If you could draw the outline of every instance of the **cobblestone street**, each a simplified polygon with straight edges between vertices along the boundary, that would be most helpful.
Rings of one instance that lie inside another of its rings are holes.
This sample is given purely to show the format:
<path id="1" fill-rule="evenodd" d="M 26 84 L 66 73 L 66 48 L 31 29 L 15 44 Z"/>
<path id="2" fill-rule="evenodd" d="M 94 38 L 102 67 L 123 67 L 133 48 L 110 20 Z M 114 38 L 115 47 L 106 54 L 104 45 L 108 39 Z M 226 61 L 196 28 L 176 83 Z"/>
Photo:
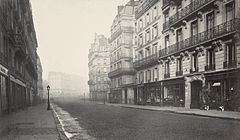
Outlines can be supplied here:
<path id="1" fill-rule="evenodd" d="M 144 140 L 149 139 L 173 140 L 178 139 L 179 140 L 193 139 L 216 140 L 238 140 L 240 137 L 238 130 L 240 129 L 240 122 L 236 121 L 204 117 L 189 115 L 177 114 L 160 111 L 155 111 L 143 110 L 127 108 L 108 106 L 103 104 L 87 103 L 85 104 L 78 101 L 68 102 L 57 102 L 57 104 L 64 110 L 70 113 L 72 117 L 76 118 L 82 128 L 86 129 L 88 134 L 98 139 L 122 139 L 120 140 L 127 139 L 125 140 L 140 139 Z"/>

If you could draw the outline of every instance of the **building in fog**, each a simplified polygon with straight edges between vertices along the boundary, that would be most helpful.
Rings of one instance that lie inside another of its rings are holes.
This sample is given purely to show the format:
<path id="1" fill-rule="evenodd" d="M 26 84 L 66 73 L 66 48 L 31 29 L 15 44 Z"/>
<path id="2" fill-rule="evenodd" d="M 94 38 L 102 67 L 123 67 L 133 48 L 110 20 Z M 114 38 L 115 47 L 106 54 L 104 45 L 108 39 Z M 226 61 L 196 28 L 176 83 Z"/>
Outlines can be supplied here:
<path id="1" fill-rule="evenodd" d="M 38 46 L 36 36 L 35 30 L 33 22 L 31 5 L 29 0 L 21 0 L 21 2 L 17 0 L 1 0 L 0 3 L 0 84 L 0 114 L 1 114 L 7 111 L 16 110 L 25 106 L 33 104 L 35 97 L 37 97 L 37 81 L 38 77 L 37 72 L 37 53 L 36 51 Z"/>
<path id="2" fill-rule="evenodd" d="M 109 93 L 110 82 L 109 81 L 108 74 L 110 67 L 110 47 L 108 43 L 108 39 L 102 35 L 99 35 L 95 34 L 94 44 L 93 42 L 91 45 L 91 47 L 89 51 L 88 58 L 89 78 L 88 84 L 89 86 L 89 95 L 90 99 L 95 100 L 103 100 L 107 98 L 107 94 Z"/>
<path id="3" fill-rule="evenodd" d="M 235 97 L 239 97 L 240 91 L 239 87 L 240 77 L 240 41 L 239 37 L 240 21 L 239 0 L 226 0 L 222 1 L 216 0 L 164 0 L 141 0 L 136 12 L 137 37 L 138 45 L 136 52 L 137 58 L 133 65 L 137 70 L 136 80 L 138 85 L 137 92 L 137 99 L 139 103 L 144 104 L 152 103 L 150 104 L 160 103 L 161 105 L 184 106 L 187 108 L 200 108 L 203 101 L 207 98 L 211 104 L 211 108 L 217 107 L 224 104 Z M 238 107 L 235 103 L 234 108 Z M 239 103 L 239 100 L 234 102 Z"/>
<path id="4" fill-rule="evenodd" d="M 87 81 L 86 79 L 81 77 L 77 75 L 69 74 L 58 72 L 50 72 L 48 75 L 48 84 L 50 87 L 50 96 L 54 98 L 57 97 L 82 97 L 85 91 L 86 93 L 87 91 L 87 84 L 86 86 Z"/>
<path id="5" fill-rule="evenodd" d="M 37 66 L 38 80 L 37 84 L 38 90 L 38 96 L 41 101 L 43 98 L 43 81 L 42 76 L 43 70 L 42 66 L 39 55 L 37 58 Z"/>
<path id="6" fill-rule="evenodd" d="M 134 51 L 135 44 L 134 40 L 135 34 L 134 26 L 135 20 L 135 9 L 138 3 L 133 0 L 130 0 L 126 5 L 122 6 L 118 6 L 118 12 L 116 16 L 113 21 L 113 23 L 111 27 L 111 36 L 109 39 L 109 43 L 111 44 L 110 53 L 110 71 L 108 74 L 109 79 L 110 77 L 111 83 L 111 88 L 109 96 L 109 100 L 110 102 L 132 104 L 134 103 L 134 90 L 135 74 L 135 70 L 133 67 L 133 58 L 135 50 Z"/>

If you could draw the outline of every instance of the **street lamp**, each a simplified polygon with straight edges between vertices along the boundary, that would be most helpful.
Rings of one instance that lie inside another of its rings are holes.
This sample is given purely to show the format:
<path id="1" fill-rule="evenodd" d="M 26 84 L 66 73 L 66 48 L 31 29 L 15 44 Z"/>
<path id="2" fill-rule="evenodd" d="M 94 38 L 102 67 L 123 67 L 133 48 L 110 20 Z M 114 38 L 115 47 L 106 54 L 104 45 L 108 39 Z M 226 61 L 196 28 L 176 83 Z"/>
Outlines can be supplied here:
<path id="1" fill-rule="evenodd" d="M 48 103 L 47 110 L 50 110 L 50 106 L 49 95 L 50 86 L 48 84 L 47 88 L 48 94 Z"/>

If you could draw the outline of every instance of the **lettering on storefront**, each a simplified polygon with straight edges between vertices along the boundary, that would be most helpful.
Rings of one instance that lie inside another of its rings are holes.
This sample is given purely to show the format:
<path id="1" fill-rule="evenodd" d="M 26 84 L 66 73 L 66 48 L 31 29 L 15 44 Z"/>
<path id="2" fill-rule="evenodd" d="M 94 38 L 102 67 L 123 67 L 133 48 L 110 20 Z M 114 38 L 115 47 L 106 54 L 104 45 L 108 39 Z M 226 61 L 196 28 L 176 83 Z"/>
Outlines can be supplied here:
<path id="1" fill-rule="evenodd" d="M 4 66 L 0 65 L 0 73 L 1 73 L 7 76 L 8 71 Z"/>

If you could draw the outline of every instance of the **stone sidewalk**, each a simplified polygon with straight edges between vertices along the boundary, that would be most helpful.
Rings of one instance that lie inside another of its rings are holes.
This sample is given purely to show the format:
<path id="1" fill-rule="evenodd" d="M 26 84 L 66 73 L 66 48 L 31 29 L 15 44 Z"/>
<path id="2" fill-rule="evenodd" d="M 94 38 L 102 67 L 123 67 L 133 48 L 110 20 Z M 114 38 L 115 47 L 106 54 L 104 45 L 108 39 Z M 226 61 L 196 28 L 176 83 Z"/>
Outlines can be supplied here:
<path id="1" fill-rule="evenodd" d="M 29 107 L 23 110 L 20 110 L 9 115 L 4 116 L 0 118 L 0 140 L 60 140 L 60 133 L 57 120 L 54 115 L 52 111 L 52 110 L 47 111 L 47 107 L 46 102 L 45 104 L 41 104 L 36 106 Z"/>
<path id="2" fill-rule="evenodd" d="M 240 121 L 240 112 L 227 111 L 209 110 L 192 109 L 188 109 L 180 107 L 168 107 L 152 106 L 144 105 L 146 106 L 138 105 L 120 104 L 113 104 L 107 103 L 107 105 L 114 106 L 129 108 L 141 109 L 148 110 L 159 111 L 163 111 L 180 114 L 190 115 L 194 115 L 206 117 L 219 118 L 224 119 L 228 119 Z"/>

